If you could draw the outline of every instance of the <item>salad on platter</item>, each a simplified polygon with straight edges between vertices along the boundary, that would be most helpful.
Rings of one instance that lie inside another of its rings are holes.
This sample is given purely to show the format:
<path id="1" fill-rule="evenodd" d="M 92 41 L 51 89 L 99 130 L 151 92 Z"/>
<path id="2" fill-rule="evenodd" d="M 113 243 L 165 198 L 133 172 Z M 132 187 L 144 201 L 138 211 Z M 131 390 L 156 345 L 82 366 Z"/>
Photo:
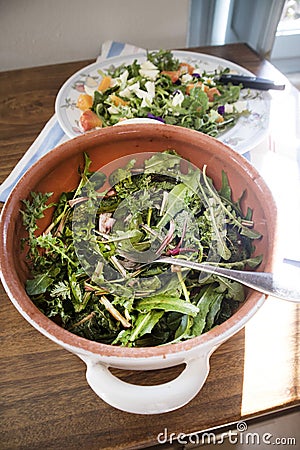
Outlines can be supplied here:
<path id="1" fill-rule="evenodd" d="M 207 175 L 205 166 L 201 170 L 182 158 L 173 150 L 143 154 L 143 161 L 138 160 L 137 155 L 131 155 L 117 167 L 111 163 L 95 172 L 90 171 L 91 160 L 85 153 L 79 184 L 73 191 L 62 193 L 57 203 L 49 203 L 52 193 L 31 192 L 31 198 L 23 201 L 22 216 L 27 235 L 22 241 L 27 253 L 30 275 L 26 283 L 26 291 L 36 306 L 48 317 L 67 330 L 87 339 L 107 344 L 134 347 L 162 345 L 186 340 L 202 334 L 228 319 L 245 299 L 244 288 L 239 283 L 214 275 L 208 276 L 192 270 L 155 262 L 159 256 L 171 256 L 238 269 L 258 267 L 262 259 L 261 255 L 253 256 L 255 240 L 262 238 L 255 228 L 250 207 L 244 214 L 241 201 L 245 193 L 240 193 L 239 201 L 233 201 L 231 187 L 226 173 L 222 173 L 222 186 L 218 192 L 215 188 L 213 182 Z M 48 208 L 53 208 L 54 212 L 46 229 L 39 229 L 39 222 Z"/>
<path id="2" fill-rule="evenodd" d="M 84 132 L 98 128 L 114 125 L 123 120 L 137 118 L 144 118 L 155 119 L 164 123 L 176 125 L 194 129 L 215 137 L 221 132 L 236 124 L 238 117 L 249 115 L 246 100 L 240 98 L 241 86 L 225 85 L 218 82 L 218 78 L 224 73 L 229 73 L 229 68 L 207 72 L 177 58 L 168 50 L 147 52 L 146 60 L 142 62 L 135 60 L 129 64 L 124 63 L 116 67 L 112 67 L 104 72 L 100 68 L 98 72 L 102 77 L 100 82 L 91 77 L 87 77 L 84 83 L 84 90 L 77 99 L 76 105 L 81 111 L 79 122 L 81 128 Z"/>

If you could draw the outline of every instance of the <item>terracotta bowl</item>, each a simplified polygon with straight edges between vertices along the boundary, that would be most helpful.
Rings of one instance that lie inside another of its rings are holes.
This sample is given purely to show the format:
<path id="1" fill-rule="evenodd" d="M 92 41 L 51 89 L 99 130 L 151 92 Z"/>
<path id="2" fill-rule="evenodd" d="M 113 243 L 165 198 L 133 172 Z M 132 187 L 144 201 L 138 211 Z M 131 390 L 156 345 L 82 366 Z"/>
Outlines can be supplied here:
<path id="1" fill-rule="evenodd" d="M 173 148 L 184 158 L 188 159 L 200 168 L 207 164 L 207 173 L 214 181 L 216 188 L 220 187 L 222 169 L 227 173 L 236 201 L 246 188 L 247 192 L 245 203 L 253 209 L 255 228 L 264 236 L 256 244 L 256 253 L 265 256 L 259 270 L 272 271 L 276 226 L 276 208 L 270 192 L 259 174 L 246 159 L 215 139 L 201 133 L 175 126 L 152 124 L 128 124 L 121 127 L 112 127 L 87 134 L 69 141 L 51 151 L 30 168 L 18 183 L 4 206 L 1 217 L 1 276 L 4 287 L 10 299 L 22 315 L 39 331 L 63 347 L 79 356 L 87 365 L 87 380 L 91 387 L 101 398 L 114 407 L 130 412 L 142 414 L 152 414 L 166 412 L 180 407 L 188 402 L 198 393 L 205 381 L 209 371 L 209 357 L 218 346 L 242 328 L 264 302 L 265 296 L 249 289 L 246 300 L 235 314 L 225 322 L 202 335 L 187 341 L 158 347 L 132 348 L 113 346 L 93 342 L 75 335 L 61 328 L 41 313 L 26 294 L 24 287 L 25 280 L 28 275 L 25 258 L 20 252 L 20 240 L 24 233 L 19 212 L 21 200 L 29 196 L 31 191 L 54 192 L 56 200 L 62 191 L 67 191 L 76 187 L 79 180 L 77 169 L 82 160 L 82 153 L 87 151 L 92 161 L 91 170 L 96 170 L 119 157 L 142 152 L 162 151 L 168 148 Z M 134 370 L 151 370 L 183 364 L 187 365 L 182 373 L 170 382 L 154 386 L 138 386 L 126 383 L 116 377 L 109 371 L 109 367 Z M 50 218 L 46 216 L 43 227 Z"/>

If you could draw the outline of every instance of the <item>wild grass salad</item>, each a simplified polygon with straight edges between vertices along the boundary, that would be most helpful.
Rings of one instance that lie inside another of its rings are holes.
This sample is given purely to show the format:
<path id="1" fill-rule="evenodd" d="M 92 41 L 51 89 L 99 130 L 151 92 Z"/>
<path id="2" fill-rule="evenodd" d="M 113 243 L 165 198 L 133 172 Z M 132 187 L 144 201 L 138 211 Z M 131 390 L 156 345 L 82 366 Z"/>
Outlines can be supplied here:
<path id="1" fill-rule="evenodd" d="M 152 118 L 168 124 L 177 125 L 197 130 L 215 137 L 227 128 L 234 125 L 240 116 L 249 114 L 246 102 L 240 99 L 241 86 L 223 85 L 218 82 L 218 77 L 223 73 L 227 73 L 230 69 L 216 70 L 212 73 L 208 73 L 174 57 L 171 51 L 161 50 L 153 52 L 147 52 L 146 60 L 140 64 L 136 59 L 132 64 L 109 68 L 106 72 L 98 71 L 103 76 L 100 84 L 90 77 L 86 80 L 84 88 L 86 92 L 79 95 L 76 106 L 82 110 L 80 124 L 83 130 L 87 131 L 99 127 L 107 127 L 125 119 L 136 118 Z"/>
<path id="2" fill-rule="evenodd" d="M 22 218 L 28 236 L 22 241 L 27 253 L 31 276 L 26 283 L 26 291 L 36 305 L 44 314 L 69 331 L 85 338 L 107 344 L 135 347 L 160 345 L 186 340 L 204 333 L 229 318 L 245 298 L 244 289 L 239 283 L 222 278 L 216 275 L 204 276 L 195 271 L 155 262 L 156 257 L 166 255 L 201 262 L 215 263 L 225 267 L 241 269 L 248 267 L 253 268 L 260 264 L 261 256 L 253 257 L 254 242 L 262 236 L 255 231 L 250 208 L 244 214 L 241 209 L 242 192 L 239 201 L 233 201 L 228 176 L 223 172 L 221 189 L 217 192 L 204 167 L 202 171 L 181 158 L 172 150 L 160 153 L 149 153 L 142 164 L 133 159 L 111 172 L 90 172 L 90 158 L 85 153 L 80 182 L 75 190 L 63 193 L 56 204 L 51 203 L 51 193 L 31 192 L 31 198 L 23 201 Z M 49 207 L 54 210 L 50 225 L 44 230 L 39 230 L 38 221 Z"/>

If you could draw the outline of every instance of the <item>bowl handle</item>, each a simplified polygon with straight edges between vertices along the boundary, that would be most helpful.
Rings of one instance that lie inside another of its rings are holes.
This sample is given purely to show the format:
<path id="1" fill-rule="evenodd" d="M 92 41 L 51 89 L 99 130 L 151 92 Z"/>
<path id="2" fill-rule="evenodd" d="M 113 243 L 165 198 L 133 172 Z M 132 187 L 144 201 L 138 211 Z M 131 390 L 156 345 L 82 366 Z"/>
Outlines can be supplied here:
<path id="1" fill-rule="evenodd" d="M 128 412 L 138 414 L 159 414 L 174 410 L 183 406 L 189 402 L 199 391 L 202 387 L 209 373 L 209 355 L 203 355 L 195 359 L 189 360 L 185 362 L 186 366 L 179 376 L 171 381 L 160 385 L 148 386 L 144 386 L 131 384 L 119 379 L 110 372 L 108 366 L 101 363 L 97 363 L 85 360 L 87 367 L 86 376 L 88 384 L 99 397 L 107 403 L 116 408 Z"/>

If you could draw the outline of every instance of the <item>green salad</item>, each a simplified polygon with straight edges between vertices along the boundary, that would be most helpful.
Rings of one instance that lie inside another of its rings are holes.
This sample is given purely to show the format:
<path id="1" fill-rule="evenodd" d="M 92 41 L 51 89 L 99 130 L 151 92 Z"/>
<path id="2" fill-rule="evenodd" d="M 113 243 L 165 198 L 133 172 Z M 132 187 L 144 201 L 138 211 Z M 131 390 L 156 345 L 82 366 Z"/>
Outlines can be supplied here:
<path id="1" fill-rule="evenodd" d="M 215 275 L 208 276 L 195 271 L 155 262 L 157 258 L 164 255 L 240 269 L 259 266 L 262 256 L 253 256 L 255 241 L 262 236 L 255 231 L 250 208 L 245 215 L 241 209 L 242 192 L 239 201 L 233 201 L 228 176 L 223 171 L 221 189 L 217 191 L 207 173 L 206 165 L 200 170 L 171 150 L 145 154 L 142 164 L 133 154 L 119 168 L 111 170 L 109 165 L 102 171 L 90 172 L 91 161 L 86 153 L 80 172 L 80 182 L 75 190 L 63 193 L 57 203 L 51 203 L 51 193 L 31 192 L 31 198 L 23 201 L 22 218 L 28 235 L 23 241 L 23 248 L 26 253 L 31 275 L 26 284 L 27 293 L 38 308 L 48 317 L 67 330 L 88 339 L 107 344 L 133 347 L 154 346 L 187 340 L 206 332 L 229 318 L 246 297 L 242 285 Z M 39 229 L 38 223 L 49 207 L 54 211 L 46 231 Z"/>
<path id="2" fill-rule="evenodd" d="M 80 94 L 76 106 L 82 110 L 80 121 L 82 129 L 86 131 L 99 127 L 111 126 L 125 119 L 138 118 L 152 118 L 168 124 L 177 125 L 203 132 L 212 136 L 216 136 L 222 131 L 235 124 L 240 115 L 249 115 L 246 102 L 240 98 L 241 86 L 223 85 L 218 82 L 218 77 L 223 73 L 229 72 L 228 68 L 208 73 L 175 58 L 171 51 L 164 50 L 153 52 L 148 52 L 146 60 L 140 64 L 137 60 L 130 64 L 112 67 L 105 72 L 97 71 L 103 76 L 99 85 L 95 80 L 88 78 L 84 85 L 85 93 Z"/>

